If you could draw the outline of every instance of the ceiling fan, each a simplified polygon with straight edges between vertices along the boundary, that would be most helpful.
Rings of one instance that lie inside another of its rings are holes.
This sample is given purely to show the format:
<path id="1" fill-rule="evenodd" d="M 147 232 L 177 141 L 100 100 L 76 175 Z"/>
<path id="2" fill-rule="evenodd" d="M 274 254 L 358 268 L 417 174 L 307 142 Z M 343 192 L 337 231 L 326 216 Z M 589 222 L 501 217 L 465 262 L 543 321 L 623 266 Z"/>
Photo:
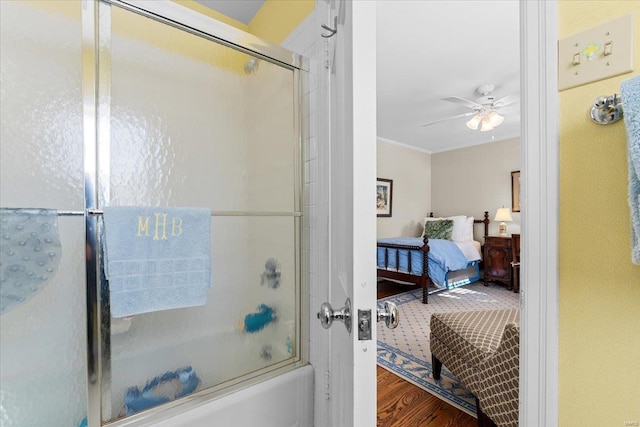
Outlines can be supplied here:
<path id="1" fill-rule="evenodd" d="M 510 95 L 497 99 L 491 94 L 495 88 L 495 84 L 484 84 L 475 89 L 477 94 L 481 95 L 477 102 L 454 96 L 441 99 L 443 100 L 462 105 L 472 109 L 471 112 L 460 114 L 435 121 L 420 126 L 425 127 L 445 121 L 457 118 L 473 116 L 465 125 L 472 130 L 489 131 L 500 125 L 504 121 L 504 117 L 498 113 L 501 112 L 504 114 L 505 107 L 515 103 L 519 99 L 517 95 Z"/>

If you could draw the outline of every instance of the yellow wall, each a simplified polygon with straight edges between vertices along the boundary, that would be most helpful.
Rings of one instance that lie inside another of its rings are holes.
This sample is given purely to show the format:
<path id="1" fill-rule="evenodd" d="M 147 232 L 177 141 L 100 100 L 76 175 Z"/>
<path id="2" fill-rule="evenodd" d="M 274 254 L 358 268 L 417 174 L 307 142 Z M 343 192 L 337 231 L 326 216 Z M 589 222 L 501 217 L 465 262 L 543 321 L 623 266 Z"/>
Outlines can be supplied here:
<path id="1" fill-rule="evenodd" d="M 192 0 L 172 0 L 175 2 L 190 9 L 217 20 L 224 23 L 232 26 L 241 30 L 248 32 L 248 26 L 243 23 L 236 20 L 228 16 L 213 10 L 203 5 Z"/>
<path id="2" fill-rule="evenodd" d="M 112 12 L 113 27 L 118 34 L 150 44 L 173 52 L 178 45 L 181 53 L 197 60 L 212 63 L 237 73 L 243 74 L 246 61 L 250 58 L 247 54 L 224 47 L 217 47 L 204 39 L 200 39 L 186 32 L 168 30 L 165 25 L 149 19 L 141 18 L 137 15 L 114 8 Z M 248 25 L 238 21 L 202 5 L 192 0 L 172 0 L 183 6 L 261 38 L 276 45 L 280 44 L 315 8 L 315 0 L 267 0 Z"/>
<path id="3" fill-rule="evenodd" d="M 626 422 L 640 422 L 640 266 L 631 264 L 630 216 L 627 198 L 628 180 L 625 127 L 622 121 L 612 125 L 601 126 L 591 122 L 587 114 L 596 96 L 619 93 L 620 83 L 640 72 L 640 2 L 636 0 L 617 1 L 595 0 L 585 1 L 559 0 L 559 38 L 565 37 L 626 14 L 634 12 L 634 72 L 560 92 L 560 209 L 559 262 L 560 273 L 559 296 L 560 325 L 559 334 L 559 426 L 624 426 Z"/>
<path id="4" fill-rule="evenodd" d="M 267 0 L 252 19 L 248 25 L 242 23 L 229 17 L 204 6 L 192 0 L 172 0 L 193 10 L 256 36 L 276 45 L 280 45 L 290 34 L 315 8 L 315 0 Z M 246 62 L 249 57 L 245 54 L 224 48 L 220 49 L 202 48 L 193 43 L 192 36 L 189 43 L 181 43 L 183 52 L 190 53 L 192 57 L 200 59 L 206 51 L 209 60 L 236 72 L 242 73 Z M 138 26 L 125 24 L 125 28 L 135 33 Z M 148 35 L 146 29 L 144 33 L 150 41 L 159 39 L 153 35 Z M 173 41 L 173 45 L 179 41 Z M 186 34 L 184 38 L 190 37 Z"/>
<path id="5" fill-rule="evenodd" d="M 248 32 L 256 36 L 264 39 L 279 46 L 291 33 L 315 8 L 315 0 L 267 0 L 249 24 Z"/>
<path id="6" fill-rule="evenodd" d="M 261 38 L 275 45 L 280 45 L 291 33 L 315 8 L 315 0 L 267 0 L 253 18 L 248 25 L 242 23 L 229 17 L 204 6 L 192 0 L 173 0 L 179 4 L 223 22 Z"/>

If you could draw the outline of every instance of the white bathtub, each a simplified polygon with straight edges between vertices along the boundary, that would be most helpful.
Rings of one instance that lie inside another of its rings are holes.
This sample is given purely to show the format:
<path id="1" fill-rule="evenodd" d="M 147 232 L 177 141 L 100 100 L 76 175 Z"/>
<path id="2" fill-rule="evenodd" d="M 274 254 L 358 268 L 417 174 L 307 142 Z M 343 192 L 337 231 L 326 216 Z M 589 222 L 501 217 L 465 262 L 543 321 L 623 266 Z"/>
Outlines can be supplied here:
<path id="1" fill-rule="evenodd" d="M 185 413 L 171 417 L 153 424 L 158 427 L 175 427 L 179 426 L 200 427 L 305 427 L 313 425 L 313 384 L 314 370 L 309 364 L 300 368 L 221 398 L 201 405 Z"/>
<path id="2" fill-rule="evenodd" d="M 123 413 L 126 392 L 132 385 L 141 389 L 153 378 L 165 372 L 187 366 L 191 366 L 201 381 L 198 391 L 241 378 L 250 373 L 269 370 L 274 364 L 294 361 L 289 351 L 291 344 L 293 310 L 281 310 L 284 319 L 270 324 L 258 333 L 250 334 L 239 331 L 208 328 L 202 335 L 202 328 L 188 327 L 183 325 L 219 325 L 222 320 L 211 317 L 219 311 L 203 306 L 189 309 L 152 313 L 134 318 L 130 325 L 120 333 L 112 336 L 111 347 L 113 356 L 111 360 L 110 407 L 103 407 L 103 414 L 111 414 L 113 421 Z M 149 413 L 149 418 L 132 416 L 129 424 L 127 420 L 115 421 L 116 425 L 137 425 L 230 427 L 243 426 L 280 427 L 313 425 L 313 367 L 303 366 L 278 376 L 207 402 L 199 396 L 161 412 Z M 262 357 L 265 344 L 269 345 L 269 357 Z"/>

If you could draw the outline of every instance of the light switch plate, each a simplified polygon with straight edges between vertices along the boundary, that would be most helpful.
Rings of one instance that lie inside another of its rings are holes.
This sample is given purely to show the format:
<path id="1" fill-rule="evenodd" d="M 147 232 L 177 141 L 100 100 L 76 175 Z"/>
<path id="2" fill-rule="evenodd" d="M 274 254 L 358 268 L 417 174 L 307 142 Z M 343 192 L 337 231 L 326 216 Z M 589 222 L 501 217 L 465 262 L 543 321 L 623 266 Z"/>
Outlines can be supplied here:
<path id="1" fill-rule="evenodd" d="M 560 40 L 558 44 L 558 90 L 563 90 L 633 71 L 633 16 L 629 14 Z"/>

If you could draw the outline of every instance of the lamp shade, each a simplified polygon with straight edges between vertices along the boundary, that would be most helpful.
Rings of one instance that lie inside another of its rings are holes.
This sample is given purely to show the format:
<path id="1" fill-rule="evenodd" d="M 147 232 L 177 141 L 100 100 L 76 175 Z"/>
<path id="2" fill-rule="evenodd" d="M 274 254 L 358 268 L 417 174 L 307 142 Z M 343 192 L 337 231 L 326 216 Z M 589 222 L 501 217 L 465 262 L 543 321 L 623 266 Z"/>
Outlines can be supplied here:
<path id="1" fill-rule="evenodd" d="M 488 116 L 489 121 L 494 128 L 500 125 L 504 121 L 504 117 L 500 115 L 494 111 L 492 111 Z"/>
<path id="2" fill-rule="evenodd" d="M 466 124 L 466 125 L 469 129 L 473 130 L 477 130 L 482 118 L 479 114 L 475 114 Z"/>
<path id="3" fill-rule="evenodd" d="M 482 121 L 482 124 L 480 130 L 482 132 L 490 131 L 494 129 L 493 125 L 490 122 L 488 118 L 484 118 Z"/>
<path id="4" fill-rule="evenodd" d="M 481 109 L 470 120 L 465 123 L 467 127 L 472 130 L 479 130 L 482 132 L 490 131 L 502 124 L 504 120 L 504 117 L 494 111 L 490 110 L 486 108 Z"/>
<path id="5" fill-rule="evenodd" d="M 508 222 L 513 221 L 509 208 L 500 208 L 498 209 L 497 210 L 496 215 L 494 219 L 496 221 L 506 221 Z"/>

